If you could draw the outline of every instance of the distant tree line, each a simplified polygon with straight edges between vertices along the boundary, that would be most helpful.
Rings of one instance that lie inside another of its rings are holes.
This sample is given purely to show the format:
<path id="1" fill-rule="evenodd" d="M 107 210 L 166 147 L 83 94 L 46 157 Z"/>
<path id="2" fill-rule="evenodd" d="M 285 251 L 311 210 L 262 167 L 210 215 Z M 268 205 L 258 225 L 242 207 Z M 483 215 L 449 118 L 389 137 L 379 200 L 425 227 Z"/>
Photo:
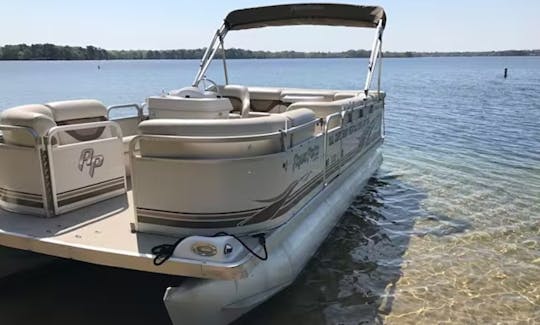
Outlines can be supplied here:
<path id="1" fill-rule="evenodd" d="M 91 46 L 82 47 L 62 46 L 51 44 L 20 44 L 16 45 L 7 45 L 0 47 L 0 60 L 106 60 L 129 59 L 200 59 L 206 48 L 194 49 L 160 50 L 107 50 Z M 234 48 L 226 49 L 226 58 L 231 59 L 255 59 L 278 58 L 368 58 L 371 52 L 367 50 L 351 50 L 340 52 L 309 52 L 287 51 L 256 51 Z M 384 57 L 431 57 L 454 56 L 540 56 L 540 50 L 510 50 L 506 51 L 468 52 L 384 52 Z"/>

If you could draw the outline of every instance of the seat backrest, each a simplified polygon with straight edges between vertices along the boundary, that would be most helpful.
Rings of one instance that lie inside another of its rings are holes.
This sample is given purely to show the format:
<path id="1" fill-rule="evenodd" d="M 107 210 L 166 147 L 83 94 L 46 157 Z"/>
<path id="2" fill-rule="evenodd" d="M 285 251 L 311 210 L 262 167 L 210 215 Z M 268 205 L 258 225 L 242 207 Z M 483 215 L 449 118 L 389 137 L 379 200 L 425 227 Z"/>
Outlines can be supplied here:
<path id="1" fill-rule="evenodd" d="M 66 125 L 87 123 L 105 121 L 107 120 L 107 108 L 100 102 L 96 100 L 84 99 L 80 100 L 74 100 L 51 102 L 44 105 L 50 110 L 54 120 L 57 125 Z M 60 133 L 58 137 L 61 144 L 67 144 L 93 140 L 101 138 L 111 137 L 110 132 L 106 132 L 105 128 L 100 127 L 81 130 L 75 130 Z"/>
<path id="2" fill-rule="evenodd" d="M 142 135 L 168 135 L 190 137 L 234 137 L 250 135 L 259 135 L 278 132 L 287 128 L 289 121 L 286 116 L 278 114 L 260 117 L 233 119 L 157 119 L 144 121 L 139 124 L 139 130 Z M 186 139 L 182 139 L 171 141 L 159 141 L 143 138 L 140 142 L 140 151 L 142 156 L 166 158 L 224 158 L 254 156 L 273 153 L 281 150 L 281 143 L 279 137 L 271 137 L 259 140 L 237 140 L 233 141 L 219 140 L 202 142 Z"/>
<path id="3" fill-rule="evenodd" d="M 338 100 L 350 98 L 360 96 L 364 96 L 364 92 L 362 91 L 354 91 L 351 90 L 347 91 L 342 91 L 336 92 L 334 96 L 334 100 Z"/>
<path id="4" fill-rule="evenodd" d="M 341 101 L 323 102 L 313 102 L 309 101 L 303 102 L 297 102 L 290 105 L 287 109 L 287 111 L 291 111 L 303 108 L 307 108 L 313 111 L 318 118 L 324 118 L 329 115 L 338 112 L 342 111 L 343 105 L 348 100 L 339 100 Z"/>
<path id="5" fill-rule="evenodd" d="M 24 127 L 29 128 L 34 130 L 38 136 L 45 136 L 49 129 L 57 125 L 54 120 L 52 113 L 46 106 L 37 104 L 18 106 L 4 110 L 0 115 L 0 124 L 12 126 Z M 31 134 L 23 130 L 14 130 L 12 131 L 3 131 L 4 143 L 9 144 L 30 147 L 35 146 L 35 141 Z"/>
<path id="6" fill-rule="evenodd" d="M 242 117 L 247 117 L 249 114 L 251 104 L 250 103 L 250 95 L 247 87 L 238 85 L 225 85 L 219 87 L 221 95 L 230 99 L 233 107 L 241 112 Z"/>
<path id="7" fill-rule="evenodd" d="M 249 87 L 251 111 L 262 112 L 267 112 L 278 113 L 283 112 L 286 108 L 281 102 L 280 98 L 282 89 L 277 87 Z"/>
<path id="8" fill-rule="evenodd" d="M 333 101 L 334 97 L 335 91 L 330 90 L 308 89 L 284 89 L 281 93 L 281 100 L 286 102 L 288 98 L 292 98 L 303 99 L 301 101 L 310 101 L 308 97 L 313 97 L 312 101 Z"/>
<path id="9" fill-rule="evenodd" d="M 10 196 L 14 193 L 23 193 L 25 197 L 9 202 L 0 198 L 0 207 L 14 211 L 50 216 L 61 214 L 124 193 L 126 189 L 121 133 L 115 122 L 104 122 L 96 128 L 91 122 L 107 121 L 107 110 L 103 104 L 95 100 L 73 100 L 38 105 L 30 105 L 15 107 L 2 112 L 0 123 L 8 126 L 4 135 L 4 143 L 0 143 L 0 160 L 3 171 L 0 175 L 0 183 L 5 191 L 10 191 Z M 50 141 L 46 148 L 42 147 L 38 151 L 32 134 L 38 137 L 48 136 Z M 31 132 L 8 127 L 15 126 L 30 128 Z M 47 155 L 41 155 L 46 149 Z"/>
<path id="10" fill-rule="evenodd" d="M 288 120 L 288 128 L 299 126 L 317 119 L 316 115 L 312 110 L 304 108 L 300 108 L 295 110 L 285 112 L 279 115 L 285 116 Z M 310 126 L 302 129 L 292 134 L 292 145 L 298 144 L 310 138 L 314 135 L 315 129 L 315 123 Z"/>
<path id="11" fill-rule="evenodd" d="M 200 97 L 183 97 L 168 95 L 162 96 L 154 96 L 147 98 L 147 102 L 150 119 L 168 119 L 172 118 L 183 119 L 226 119 L 229 113 L 233 108 L 229 99 L 224 98 L 220 98 L 208 96 Z"/>

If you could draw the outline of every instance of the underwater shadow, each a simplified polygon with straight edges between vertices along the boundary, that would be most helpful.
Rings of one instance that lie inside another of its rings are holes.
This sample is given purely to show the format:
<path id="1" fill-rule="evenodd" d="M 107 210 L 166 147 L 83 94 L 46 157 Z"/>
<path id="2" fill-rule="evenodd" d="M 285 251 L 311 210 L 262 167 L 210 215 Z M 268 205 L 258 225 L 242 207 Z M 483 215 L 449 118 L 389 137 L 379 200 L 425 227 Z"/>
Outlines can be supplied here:
<path id="1" fill-rule="evenodd" d="M 467 222 L 454 221 L 445 216 L 435 216 L 426 212 L 420 204 L 428 197 L 425 192 L 399 179 L 399 175 L 393 175 L 380 170 L 370 179 L 363 193 L 358 196 L 303 271 L 292 285 L 236 322 L 235 324 L 311 324 L 380 324 L 384 322 L 384 316 L 391 312 L 396 285 L 402 274 L 403 257 L 407 250 L 412 236 L 436 235 L 441 236 L 463 231 L 471 226 Z M 421 218 L 435 220 L 441 223 L 440 231 L 431 231 L 417 232 L 414 228 L 415 222 Z"/>
<path id="2" fill-rule="evenodd" d="M 133 325 L 162 324 L 171 325 L 165 306 L 162 302 L 163 294 L 168 286 L 180 285 L 182 278 L 178 277 L 113 268 L 66 260 L 60 260 L 46 266 L 12 275 L 0 281 L 0 324 L 18 324 L 22 325 L 45 324 L 72 325 L 70 324 L 89 325 L 99 324 L 106 325 L 129 324 Z"/>

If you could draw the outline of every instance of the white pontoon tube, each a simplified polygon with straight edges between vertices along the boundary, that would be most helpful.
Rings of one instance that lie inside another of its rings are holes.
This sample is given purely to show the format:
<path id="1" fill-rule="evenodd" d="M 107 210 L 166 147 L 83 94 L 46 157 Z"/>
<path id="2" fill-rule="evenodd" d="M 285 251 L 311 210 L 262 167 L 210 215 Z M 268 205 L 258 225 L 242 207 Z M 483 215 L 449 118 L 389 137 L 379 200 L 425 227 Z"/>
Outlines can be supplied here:
<path id="1" fill-rule="evenodd" d="M 363 189 L 367 181 L 380 165 L 382 160 L 381 151 L 376 146 L 361 158 L 357 168 L 350 168 L 340 178 L 339 182 L 334 182 L 303 208 L 298 217 L 276 231 L 268 240 L 269 257 L 267 261 L 261 261 L 250 273 L 248 277 L 235 280 L 210 280 L 189 278 L 178 287 L 168 287 L 164 297 L 164 301 L 173 324 L 228 324 L 262 303 L 292 283 L 333 228 L 359 191 Z"/>

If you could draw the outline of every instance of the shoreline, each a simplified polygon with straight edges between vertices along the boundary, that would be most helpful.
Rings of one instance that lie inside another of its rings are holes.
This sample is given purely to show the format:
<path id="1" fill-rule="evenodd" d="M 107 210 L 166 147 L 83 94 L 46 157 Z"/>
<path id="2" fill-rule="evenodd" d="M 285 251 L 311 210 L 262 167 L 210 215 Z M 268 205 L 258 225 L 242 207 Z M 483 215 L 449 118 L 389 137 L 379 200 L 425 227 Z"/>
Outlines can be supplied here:
<path id="1" fill-rule="evenodd" d="M 131 59 L 126 59 L 122 58 L 120 59 L 18 59 L 8 60 L 0 59 L 0 62 L 83 62 L 87 61 L 91 62 L 122 61 L 200 61 L 200 59 L 191 58 L 187 59 L 141 59 L 137 58 Z M 424 56 L 402 57 L 391 57 L 385 56 L 384 59 L 418 59 L 423 58 L 427 59 L 438 58 L 491 58 L 514 57 L 540 57 L 540 55 L 500 55 L 496 56 L 492 55 L 470 55 L 454 56 L 450 55 L 448 56 Z M 365 57 L 323 57 L 325 58 L 313 57 L 290 58 L 284 57 L 276 57 L 274 58 L 227 58 L 227 61 L 256 60 L 314 60 L 349 59 L 369 59 Z"/>
<path id="2" fill-rule="evenodd" d="M 47 61 L 70 60 L 193 60 L 200 60 L 207 48 L 189 49 L 159 50 L 108 50 L 92 46 L 81 47 L 65 46 L 50 44 L 18 44 L 0 46 L 0 61 Z M 230 60 L 241 59 L 311 59 L 342 58 L 369 58 L 371 52 L 363 49 L 332 52 L 296 51 L 258 51 L 235 48 L 230 48 L 225 50 L 226 58 Z M 434 51 L 430 52 L 412 51 L 388 51 L 382 53 L 385 58 L 443 57 L 477 57 L 540 56 L 540 48 L 531 50 L 470 51 Z M 215 53 L 219 57 L 222 53 Z"/>

